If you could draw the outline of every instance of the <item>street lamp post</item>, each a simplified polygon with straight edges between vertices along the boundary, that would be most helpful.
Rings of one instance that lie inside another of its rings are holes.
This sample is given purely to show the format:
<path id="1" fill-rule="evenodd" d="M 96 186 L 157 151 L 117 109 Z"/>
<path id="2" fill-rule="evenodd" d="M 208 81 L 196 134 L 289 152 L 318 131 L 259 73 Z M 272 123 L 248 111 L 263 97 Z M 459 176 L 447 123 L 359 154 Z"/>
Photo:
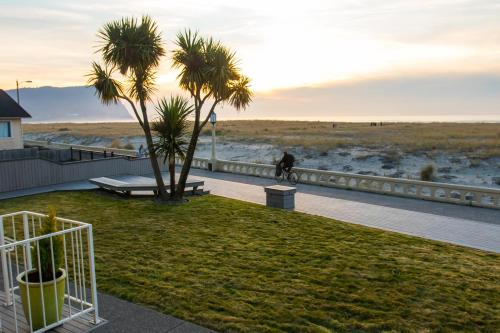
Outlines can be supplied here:
<path id="1" fill-rule="evenodd" d="M 216 143 L 216 125 L 217 119 L 216 114 L 214 111 L 210 116 L 210 121 L 212 125 L 212 138 L 211 157 L 212 171 L 216 171 L 216 151 L 215 147 Z"/>
<path id="2" fill-rule="evenodd" d="M 20 106 L 20 101 L 19 88 L 19 84 L 26 83 L 32 83 L 32 81 L 30 80 L 18 82 L 20 81 L 16 80 L 16 86 L 17 98 L 17 102 Z"/>

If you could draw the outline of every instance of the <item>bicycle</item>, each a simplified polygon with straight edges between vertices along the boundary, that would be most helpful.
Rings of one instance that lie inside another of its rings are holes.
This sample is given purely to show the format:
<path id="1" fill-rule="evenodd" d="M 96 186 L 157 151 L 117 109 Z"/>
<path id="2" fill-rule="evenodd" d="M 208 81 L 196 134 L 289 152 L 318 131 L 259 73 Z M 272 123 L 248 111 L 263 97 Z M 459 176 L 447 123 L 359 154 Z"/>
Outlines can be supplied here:
<path id="1" fill-rule="evenodd" d="M 299 178 L 297 174 L 293 169 L 289 172 L 283 169 L 282 168 L 281 173 L 279 176 L 276 172 L 274 179 L 279 183 L 280 183 L 286 179 L 290 184 L 295 185 L 297 184 Z"/>

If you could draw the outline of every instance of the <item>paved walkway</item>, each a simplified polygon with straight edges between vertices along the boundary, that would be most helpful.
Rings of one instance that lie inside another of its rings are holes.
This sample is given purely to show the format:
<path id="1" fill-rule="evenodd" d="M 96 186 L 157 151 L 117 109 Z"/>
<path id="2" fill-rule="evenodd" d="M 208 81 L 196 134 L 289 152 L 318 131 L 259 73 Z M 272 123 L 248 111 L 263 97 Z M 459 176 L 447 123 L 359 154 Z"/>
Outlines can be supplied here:
<path id="1" fill-rule="evenodd" d="M 163 314 L 154 310 L 105 294 L 98 294 L 99 308 L 99 315 L 108 322 L 92 330 L 92 333 L 141 333 L 143 332 L 152 333 L 216 333 L 216 332 L 171 316 Z"/>
<path id="2" fill-rule="evenodd" d="M 25 196 L 51 192 L 58 191 L 63 191 L 72 190 L 70 191 L 79 190 L 83 190 L 96 189 L 97 187 L 87 181 L 81 181 L 77 182 L 74 182 L 52 185 L 38 187 L 20 190 L 0 193 L 0 200 L 10 199 L 13 198 Z"/>
<path id="3" fill-rule="evenodd" d="M 457 205 L 340 189 L 310 185 L 298 184 L 296 198 L 296 210 L 303 212 L 332 218 L 348 222 L 455 244 L 500 253 L 500 210 Z M 191 175 L 205 179 L 205 187 L 213 194 L 260 204 L 265 204 L 265 194 L 262 186 L 275 184 L 274 180 L 270 179 L 219 172 L 214 173 L 204 170 L 192 169 Z M 80 190 L 96 188 L 88 182 L 76 182 L 74 183 L 62 184 L 0 194 L 0 200 L 14 197 L 61 190 Z"/>
<path id="4" fill-rule="evenodd" d="M 297 184 L 296 210 L 311 214 L 318 215 L 358 224 L 460 245 L 500 253 L 500 210 L 463 206 L 376 194 L 301 184 Z M 265 194 L 262 186 L 275 184 L 274 180 L 247 176 L 237 175 L 226 173 L 213 173 L 203 170 L 194 169 L 191 175 L 204 178 L 206 187 L 213 194 L 248 201 L 260 204 L 265 204 Z"/>

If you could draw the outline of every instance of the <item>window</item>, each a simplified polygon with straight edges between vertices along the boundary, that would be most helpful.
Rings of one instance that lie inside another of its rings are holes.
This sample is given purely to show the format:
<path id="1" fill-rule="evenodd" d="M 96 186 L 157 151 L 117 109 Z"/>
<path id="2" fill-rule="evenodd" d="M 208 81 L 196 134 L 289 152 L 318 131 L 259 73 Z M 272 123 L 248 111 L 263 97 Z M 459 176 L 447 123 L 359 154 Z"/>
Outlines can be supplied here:
<path id="1" fill-rule="evenodd" d="M 11 137 L 11 129 L 10 122 L 8 121 L 0 121 L 0 138 L 7 138 Z"/>

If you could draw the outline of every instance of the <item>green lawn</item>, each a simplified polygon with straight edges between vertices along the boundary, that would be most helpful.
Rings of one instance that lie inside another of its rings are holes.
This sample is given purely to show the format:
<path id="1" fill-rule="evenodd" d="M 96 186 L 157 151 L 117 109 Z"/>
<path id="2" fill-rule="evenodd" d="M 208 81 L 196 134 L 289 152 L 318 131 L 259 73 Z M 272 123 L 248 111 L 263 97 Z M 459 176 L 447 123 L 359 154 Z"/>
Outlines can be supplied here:
<path id="1" fill-rule="evenodd" d="M 220 331 L 235 332 L 368 332 L 391 331 L 399 332 L 432 331 L 498 332 L 500 328 L 500 255 L 344 223 L 325 218 L 293 212 L 288 212 L 215 196 L 196 197 L 186 204 L 177 206 L 159 205 L 147 199 L 124 199 L 97 192 L 72 192 L 46 194 L 0 202 L 0 213 L 22 210 L 45 211 L 48 204 L 56 205 L 60 216 L 92 223 L 94 227 L 98 289 L 138 303 L 146 304 L 158 310 Z"/>

